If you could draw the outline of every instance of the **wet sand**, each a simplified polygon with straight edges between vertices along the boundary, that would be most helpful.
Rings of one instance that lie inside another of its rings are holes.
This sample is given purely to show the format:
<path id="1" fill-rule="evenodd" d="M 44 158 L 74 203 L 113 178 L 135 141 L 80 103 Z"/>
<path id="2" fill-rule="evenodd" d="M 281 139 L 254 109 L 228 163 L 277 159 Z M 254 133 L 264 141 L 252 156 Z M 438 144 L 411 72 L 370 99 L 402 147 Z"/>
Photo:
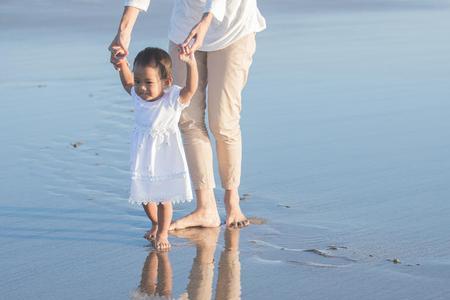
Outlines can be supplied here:
<path id="1" fill-rule="evenodd" d="M 447 1 L 362 1 L 359 5 L 352 1 L 279 1 L 275 4 L 259 3 L 270 28 L 257 36 L 257 51 L 243 99 L 244 172 L 241 189 L 243 210 L 252 218 L 252 225 L 242 230 L 211 229 L 182 231 L 170 237 L 174 247 L 168 254 L 155 253 L 142 237 L 149 225 L 143 210 L 128 204 L 128 151 L 132 120 L 132 107 L 108 61 L 107 46 L 113 36 L 121 11 L 119 2 L 104 10 L 105 1 L 72 1 L 62 4 L 50 1 L 29 1 L 29 10 L 11 0 L 0 3 L 0 50 L 4 58 L 0 81 L 0 117 L 2 126 L 0 216 L 0 299 L 148 299 L 155 293 L 178 299 L 446 299 L 450 293 L 450 241 L 448 231 L 450 224 L 450 134 L 450 59 L 450 9 Z M 166 33 L 170 2 L 153 0 L 152 12 L 141 16 L 134 35 L 131 56 L 147 44 L 167 48 Z M 175 219 L 191 211 L 193 204 L 176 206 Z M 216 190 L 220 213 L 224 220 L 223 191 Z"/>

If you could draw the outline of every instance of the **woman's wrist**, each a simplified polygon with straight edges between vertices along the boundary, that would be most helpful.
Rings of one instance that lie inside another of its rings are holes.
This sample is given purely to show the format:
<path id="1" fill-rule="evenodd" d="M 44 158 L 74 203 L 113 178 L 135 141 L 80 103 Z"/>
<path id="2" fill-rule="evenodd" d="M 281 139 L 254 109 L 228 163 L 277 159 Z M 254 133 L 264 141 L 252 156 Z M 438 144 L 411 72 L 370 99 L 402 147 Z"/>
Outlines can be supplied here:
<path id="1" fill-rule="evenodd" d="M 117 35 L 120 36 L 131 36 L 132 30 L 133 30 L 133 26 L 130 26 L 130 24 L 123 24 L 121 23 L 117 32 Z"/>
<path id="2" fill-rule="evenodd" d="M 201 21 L 209 25 L 211 22 L 214 16 L 213 17 L 213 13 L 209 12 L 205 12 L 202 16 L 202 17 Z"/>

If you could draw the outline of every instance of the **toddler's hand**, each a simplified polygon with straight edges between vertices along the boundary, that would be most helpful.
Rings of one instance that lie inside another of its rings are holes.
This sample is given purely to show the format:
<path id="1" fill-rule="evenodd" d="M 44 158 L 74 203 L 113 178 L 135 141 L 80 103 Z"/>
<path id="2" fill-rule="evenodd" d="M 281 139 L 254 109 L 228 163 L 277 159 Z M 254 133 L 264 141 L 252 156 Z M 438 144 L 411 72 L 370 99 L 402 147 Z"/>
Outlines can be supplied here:
<path id="1" fill-rule="evenodd" d="M 189 53 L 188 49 L 184 47 L 181 45 L 178 46 L 179 58 L 180 60 L 188 64 L 191 64 L 196 63 L 194 52 Z"/>
<path id="2" fill-rule="evenodd" d="M 115 67 L 117 71 L 121 71 L 121 70 L 125 65 L 125 67 L 129 67 L 129 66 L 128 62 L 126 58 L 122 58 L 124 59 L 118 60 L 118 62 L 116 62 Z"/>
<path id="3" fill-rule="evenodd" d="M 125 50 L 118 46 L 111 46 L 109 47 L 110 53 L 110 61 L 113 65 L 116 70 L 118 70 L 120 69 L 120 65 L 127 61 L 126 60 L 127 53 Z"/>

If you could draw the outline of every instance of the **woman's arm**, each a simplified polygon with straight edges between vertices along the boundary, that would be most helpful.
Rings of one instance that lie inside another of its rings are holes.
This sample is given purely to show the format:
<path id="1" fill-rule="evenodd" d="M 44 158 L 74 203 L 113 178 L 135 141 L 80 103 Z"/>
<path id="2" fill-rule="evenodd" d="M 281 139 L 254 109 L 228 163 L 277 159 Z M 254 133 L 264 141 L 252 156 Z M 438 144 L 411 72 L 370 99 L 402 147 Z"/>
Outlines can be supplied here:
<path id="1" fill-rule="evenodd" d="M 197 64 L 194 53 L 192 53 L 189 55 L 184 54 L 180 48 L 180 53 L 179 58 L 186 63 L 187 68 L 187 72 L 186 81 L 185 87 L 182 88 L 180 92 L 180 102 L 183 104 L 188 104 L 191 99 L 195 93 L 197 89 L 198 83 L 198 75 Z"/>
<path id="2" fill-rule="evenodd" d="M 119 73 L 122 85 L 129 95 L 130 93 L 131 95 L 131 90 L 134 85 L 134 78 L 133 74 L 130 69 L 128 63 L 125 58 L 116 64 L 118 65 Z"/>
<path id="3" fill-rule="evenodd" d="M 140 11 L 138 8 L 130 6 L 125 6 L 122 17 L 120 21 L 118 31 L 115 37 L 111 43 L 108 49 L 110 50 L 111 54 L 110 60 L 113 65 L 117 70 L 119 67 L 119 62 L 125 59 L 128 54 L 128 48 L 130 43 L 132 31 Z"/>
<path id="4" fill-rule="evenodd" d="M 223 21 L 226 11 L 226 0 L 207 0 L 203 11 L 203 15 L 200 21 L 193 27 L 183 43 L 183 50 L 187 53 L 195 52 L 197 50 L 202 46 L 203 42 L 212 20 L 214 18 L 219 22 Z"/>
<path id="5" fill-rule="evenodd" d="M 213 15 L 210 11 L 203 14 L 203 15 L 201 20 L 194 26 L 185 40 L 182 45 L 183 51 L 188 54 L 194 53 L 197 50 L 202 46 L 205 37 L 208 30 L 213 17 Z"/>

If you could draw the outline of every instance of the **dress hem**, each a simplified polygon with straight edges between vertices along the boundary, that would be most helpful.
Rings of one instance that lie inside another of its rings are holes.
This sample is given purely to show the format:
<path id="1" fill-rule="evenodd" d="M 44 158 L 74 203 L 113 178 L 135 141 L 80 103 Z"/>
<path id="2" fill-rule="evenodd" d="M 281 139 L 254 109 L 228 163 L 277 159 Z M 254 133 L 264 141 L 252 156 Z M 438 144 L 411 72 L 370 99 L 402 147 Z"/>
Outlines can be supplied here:
<path id="1" fill-rule="evenodd" d="M 194 199 L 180 196 L 178 197 L 168 197 L 154 198 L 152 197 L 153 200 L 143 200 L 128 198 L 128 202 L 133 205 L 142 205 L 142 204 L 146 205 L 152 203 L 158 203 L 171 201 L 173 204 L 180 203 L 190 202 Z"/>

